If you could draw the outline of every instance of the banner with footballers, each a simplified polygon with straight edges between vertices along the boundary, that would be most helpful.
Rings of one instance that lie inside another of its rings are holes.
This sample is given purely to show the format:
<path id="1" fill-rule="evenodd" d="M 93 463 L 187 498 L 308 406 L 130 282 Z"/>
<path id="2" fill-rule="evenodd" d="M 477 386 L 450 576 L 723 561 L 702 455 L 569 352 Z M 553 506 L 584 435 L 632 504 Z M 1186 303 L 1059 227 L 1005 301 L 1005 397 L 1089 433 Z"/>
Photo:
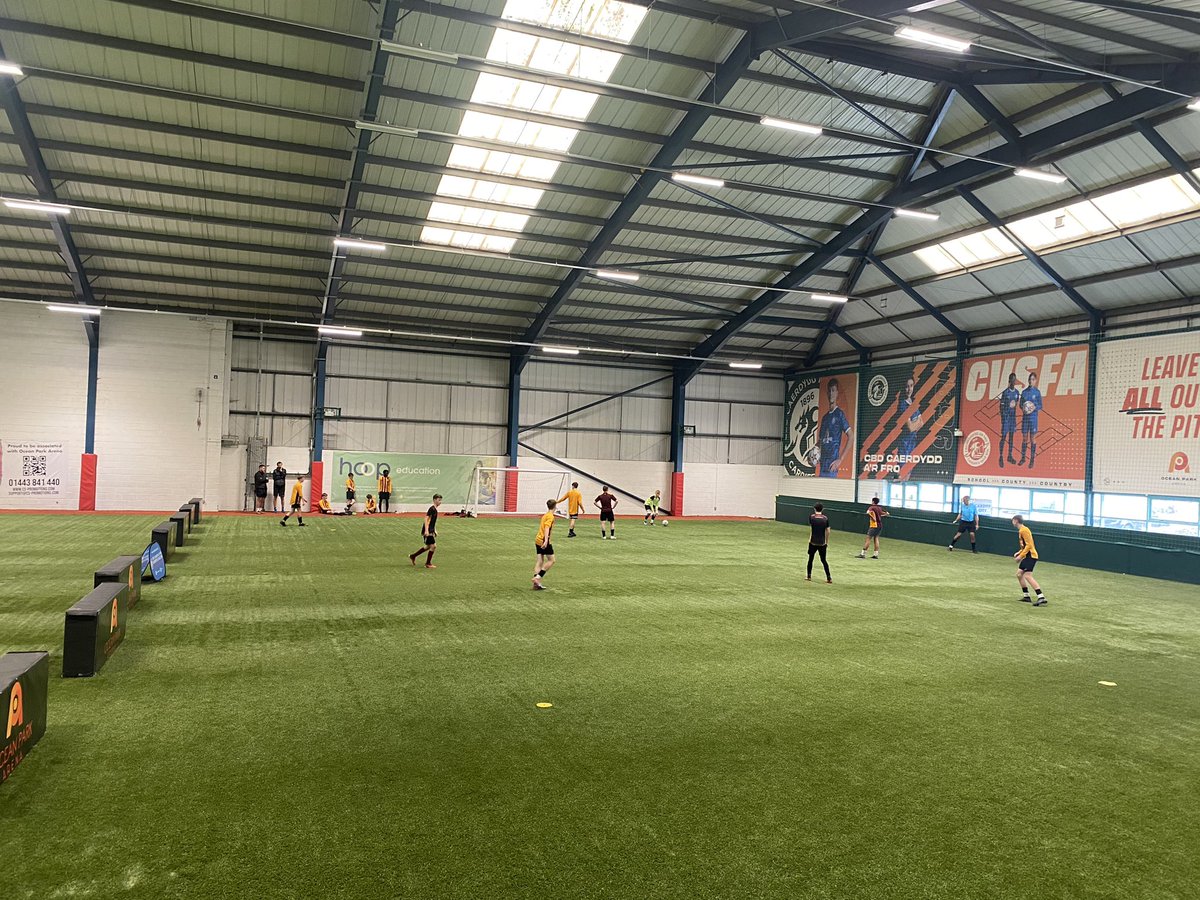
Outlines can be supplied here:
<path id="1" fill-rule="evenodd" d="M 386 469 L 392 479 L 391 505 L 427 505 L 435 492 L 443 495 L 445 505 L 464 505 L 469 502 L 474 471 L 478 467 L 498 467 L 505 464 L 500 457 L 402 453 L 339 451 L 331 451 L 325 470 L 330 486 L 325 489 L 335 503 L 343 498 L 347 476 L 352 473 L 356 481 L 357 501 L 362 503 L 368 493 L 376 494 L 379 474 Z M 485 506 L 496 504 L 497 473 L 489 471 L 487 482 L 480 487 L 479 505 Z"/>
<path id="2" fill-rule="evenodd" d="M 1094 490 L 1101 492 L 1200 497 L 1200 334 L 1193 333 L 1113 341 L 1099 345 L 1094 420 L 1093 471 Z"/>
<path id="3" fill-rule="evenodd" d="M 60 442 L 30 441 L 0 441 L 0 506 L 6 505 L 4 501 L 11 499 L 16 506 L 55 506 L 68 499 L 66 492 L 69 482 L 66 471 L 64 444 Z M 75 504 L 77 498 L 71 496 L 71 504 Z"/>
<path id="4" fill-rule="evenodd" d="M 955 454 L 954 426 L 957 383 L 957 364 L 953 361 L 934 361 L 897 366 L 873 367 L 862 373 L 858 425 L 860 436 L 858 475 L 864 479 L 889 479 L 902 481 L 953 482 Z"/>
<path id="5" fill-rule="evenodd" d="M 835 375 L 808 376 L 787 382 L 786 388 L 783 445 L 783 463 L 789 474 L 794 476 L 850 479 L 854 477 L 855 430 L 858 376 L 854 372 Z"/>
<path id="6" fill-rule="evenodd" d="M 1088 394 L 1089 349 L 1085 344 L 968 358 L 963 362 L 959 427 L 964 435 L 959 442 L 957 482 L 963 484 L 992 484 L 1065 490 L 1084 490 L 1086 477 L 1087 436 L 1089 427 Z"/>

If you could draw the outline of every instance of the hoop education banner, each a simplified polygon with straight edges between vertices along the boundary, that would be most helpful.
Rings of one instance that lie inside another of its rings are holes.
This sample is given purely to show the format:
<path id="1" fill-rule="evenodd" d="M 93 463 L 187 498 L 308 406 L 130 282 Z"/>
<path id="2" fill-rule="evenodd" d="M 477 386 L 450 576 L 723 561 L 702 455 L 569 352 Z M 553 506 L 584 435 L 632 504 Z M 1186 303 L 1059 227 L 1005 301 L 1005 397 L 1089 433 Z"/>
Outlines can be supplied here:
<path id="1" fill-rule="evenodd" d="M 954 422 L 957 384 L 957 366 L 952 360 L 872 368 L 863 373 L 858 425 L 862 438 L 859 454 L 859 477 L 865 479 L 889 479 L 949 483 L 953 481 L 955 458 Z"/>
<path id="2" fill-rule="evenodd" d="M 1093 482 L 1095 491 L 1200 497 L 1200 336 L 1193 333 L 1106 342 L 1099 347 L 1094 421 Z"/>
<path id="3" fill-rule="evenodd" d="M 65 459 L 64 444 L 60 442 L 28 441 L 10 441 L 0 443 L 0 506 L 6 498 L 27 501 L 48 501 L 47 505 L 57 505 L 54 501 L 66 500 L 65 488 L 68 480 L 65 476 Z"/>
<path id="4" fill-rule="evenodd" d="M 499 457 L 400 453 L 373 453 L 334 451 L 330 455 L 329 471 L 331 501 L 342 499 L 346 477 L 352 472 L 356 480 L 358 501 L 362 502 L 368 493 L 376 494 L 377 478 L 382 470 L 387 469 L 392 479 L 391 504 L 426 504 L 435 493 L 442 494 L 446 505 L 461 505 L 469 503 L 473 474 L 477 467 L 499 467 L 503 464 Z M 497 473 L 492 472 L 481 487 L 479 505 L 495 505 Z"/>
<path id="5" fill-rule="evenodd" d="M 854 477 L 855 429 L 858 383 L 857 374 L 804 377 L 787 383 L 783 443 L 783 464 L 792 476 L 850 479 Z"/>
<path id="6" fill-rule="evenodd" d="M 1083 344 L 966 359 L 963 365 L 959 424 L 964 436 L 959 443 L 957 481 L 964 484 L 995 484 L 1083 491 L 1086 479 L 1089 350 Z"/>

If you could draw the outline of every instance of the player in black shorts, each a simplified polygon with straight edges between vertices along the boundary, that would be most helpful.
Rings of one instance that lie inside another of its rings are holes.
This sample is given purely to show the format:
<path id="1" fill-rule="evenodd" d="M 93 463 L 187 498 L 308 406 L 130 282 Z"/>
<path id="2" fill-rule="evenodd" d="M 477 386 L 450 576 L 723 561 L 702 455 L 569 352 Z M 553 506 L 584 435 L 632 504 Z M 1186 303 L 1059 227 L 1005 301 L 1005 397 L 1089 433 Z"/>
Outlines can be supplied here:
<path id="1" fill-rule="evenodd" d="M 436 548 L 438 508 L 442 499 L 441 494 L 435 494 L 432 499 L 432 505 L 427 511 L 422 528 L 423 547 L 408 556 L 414 568 L 417 564 L 417 558 L 423 554 L 428 554 L 424 568 L 431 569 L 436 568 L 432 561 Z"/>
<path id="2" fill-rule="evenodd" d="M 274 510 L 280 512 L 285 512 L 285 501 L 287 498 L 287 488 L 286 484 L 287 476 L 287 472 L 280 460 L 271 474 L 273 485 L 273 492 Z"/>
<path id="3" fill-rule="evenodd" d="M 618 502 L 616 497 L 610 491 L 608 485 L 602 485 L 602 493 L 594 501 L 594 505 L 600 509 L 600 520 L 602 535 L 602 539 L 615 539 L 615 507 Z M 608 530 L 611 534 L 606 533 L 606 523 Z"/>
<path id="4" fill-rule="evenodd" d="M 832 584 L 832 579 L 827 560 L 828 534 L 831 529 L 829 519 L 823 512 L 823 504 L 817 503 L 814 507 L 814 512 L 810 517 L 809 521 L 811 532 L 808 550 L 808 560 L 806 581 L 811 581 L 814 557 L 819 554 L 826 576 L 827 583 Z"/>

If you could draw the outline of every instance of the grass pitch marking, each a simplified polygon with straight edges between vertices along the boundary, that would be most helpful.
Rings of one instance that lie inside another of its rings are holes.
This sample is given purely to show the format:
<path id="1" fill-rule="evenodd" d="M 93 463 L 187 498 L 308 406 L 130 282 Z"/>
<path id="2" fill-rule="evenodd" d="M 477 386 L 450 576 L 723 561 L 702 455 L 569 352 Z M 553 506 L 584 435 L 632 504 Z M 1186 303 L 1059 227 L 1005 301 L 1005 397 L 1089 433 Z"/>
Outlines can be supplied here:
<path id="1" fill-rule="evenodd" d="M 1104 686 L 1116 686 L 1116 682 L 1106 681 L 1099 681 L 1098 684 Z"/>
<path id="2" fill-rule="evenodd" d="M 537 702 L 536 707 L 540 709 L 545 709 L 552 708 L 553 704 L 549 702 Z"/>

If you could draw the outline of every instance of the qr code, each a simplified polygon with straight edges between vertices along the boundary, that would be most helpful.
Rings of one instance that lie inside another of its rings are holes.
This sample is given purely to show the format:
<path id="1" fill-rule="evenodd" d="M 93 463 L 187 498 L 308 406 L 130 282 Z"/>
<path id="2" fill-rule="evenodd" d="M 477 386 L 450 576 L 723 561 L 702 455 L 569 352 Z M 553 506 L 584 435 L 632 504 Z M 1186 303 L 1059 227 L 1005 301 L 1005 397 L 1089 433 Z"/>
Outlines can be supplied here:
<path id="1" fill-rule="evenodd" d="M 43 454 L 38 456 L 23 456 L 22 471 L 23 477 L 44 476 L 47 474 L 47 457 Z"/>

